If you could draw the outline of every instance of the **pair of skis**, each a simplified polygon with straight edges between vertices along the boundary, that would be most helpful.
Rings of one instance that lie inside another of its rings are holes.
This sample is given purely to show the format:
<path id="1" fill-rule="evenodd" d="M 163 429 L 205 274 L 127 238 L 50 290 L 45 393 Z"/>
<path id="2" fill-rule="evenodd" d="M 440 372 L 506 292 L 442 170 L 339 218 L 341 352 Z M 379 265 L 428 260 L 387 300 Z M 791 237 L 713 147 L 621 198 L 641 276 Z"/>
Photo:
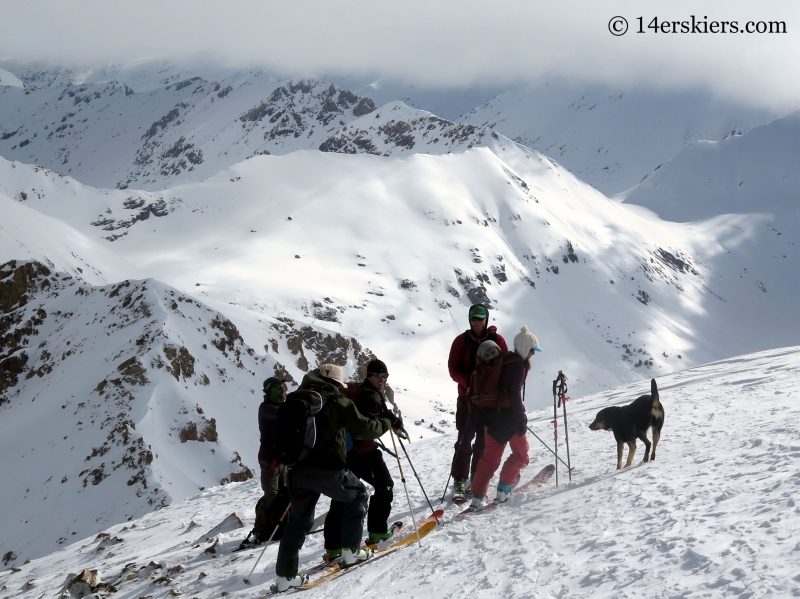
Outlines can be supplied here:
<path id="1" fill-rule="evenodd" d="M 546 466 L 535 476 L 530 480 L 522 485 L 519 485 L 513 489 L 512 494 L 530 492 L 535 488 L 543 484 L 552 477 L 556 469 L 555 465 L 551 464 Z M 455 518 L 462 519 L 471 514 L 487 513 L 493 511 L 504 504 L 494 502 L 480 508 L 476 508 L 470 507 L 456 515 Z"/>
<path id="2" fill-rule="evenodd" d="M 289 589 L 287 592 L 312 589 L 346 574 L 365 565 L 392 554 L 398 550 L 412 545 L 420 539 L 428 534 L 437 526 L 437 522 L 444 514 L 444 510 L 436 510 L 432 515 L 416 523 L 416 530 L 391 538 L 388 547 L 378 548 L 369 559 L 346 567 L 340 558 L 329 564 L 324 562 L 305 570 L 305 574 L 312 576 L 321 571 L 321 574 L 303 585 Z M 265 597 L 278 594 L 273 585 Z"/>

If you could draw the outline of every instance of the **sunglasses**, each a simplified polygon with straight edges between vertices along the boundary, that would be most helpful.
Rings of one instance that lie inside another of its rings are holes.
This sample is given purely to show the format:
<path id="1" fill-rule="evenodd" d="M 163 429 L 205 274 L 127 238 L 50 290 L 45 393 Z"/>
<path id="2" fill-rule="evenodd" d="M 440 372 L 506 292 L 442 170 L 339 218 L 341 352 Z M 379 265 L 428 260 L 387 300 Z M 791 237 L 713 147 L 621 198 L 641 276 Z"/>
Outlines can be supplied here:
<path id="1" fill-rule="evenodd" d="M 374 377 L 378 379 L 388 379 L 389 374 L 387 373 L 368 373 L 368 376 Z"/>

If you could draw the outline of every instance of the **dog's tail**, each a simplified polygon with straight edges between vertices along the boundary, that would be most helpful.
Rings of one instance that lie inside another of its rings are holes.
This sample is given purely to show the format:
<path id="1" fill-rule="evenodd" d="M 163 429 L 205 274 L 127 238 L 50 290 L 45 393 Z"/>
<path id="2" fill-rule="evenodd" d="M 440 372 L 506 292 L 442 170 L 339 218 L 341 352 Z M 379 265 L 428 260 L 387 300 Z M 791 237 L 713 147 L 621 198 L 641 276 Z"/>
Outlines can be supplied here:
<path id="1" fill-rule="evenodd" d="M 653 400 L 657 400 L 660 401 L 657 386 L 655 378 L 651 379 L 651 395 L 653 399 Z"/>

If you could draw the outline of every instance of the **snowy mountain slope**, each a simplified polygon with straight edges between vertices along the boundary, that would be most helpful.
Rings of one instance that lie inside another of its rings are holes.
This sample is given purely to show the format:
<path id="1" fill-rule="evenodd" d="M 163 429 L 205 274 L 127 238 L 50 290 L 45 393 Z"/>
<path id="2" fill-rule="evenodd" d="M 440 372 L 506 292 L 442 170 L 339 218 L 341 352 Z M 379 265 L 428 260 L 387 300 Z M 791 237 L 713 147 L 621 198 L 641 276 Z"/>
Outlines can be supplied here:
<path id="1" fill-rule="evenodd" d="M 221 314 L 151 278 L 94 286 L 37 262 L 11 262 L 0 266 L 0 446 L 2 452 L 0 500 L 6 511 L 0 526 L 0 555 L 12 551 L 22 559 L 43 555 L 75 536 L 82 537 L 195 494 L 201 488 L 251 478 L 257 470 L 258 435 L 257 414 L 262 380 L 277 373 L 294 380 L 303 374 L 292 361 L 285 366 L 273 356 L 259 356 L 244 343 L 235 326 Z M 319 328 L 301 327 L 286 319 L 273 322 L 272 351 L 303 356 L 314 363 L 328 361 L 353 365 L 353 375 L 372 355 L 355 341 Z"/>
<path id="2" fill-rule="evenodd" d="M 446 503 L 445 525 L 424 539 L 423 546 L 406 549 L 308 593 L 310 597 L 379 592 L 382 597 L 457 596 L 526 598 L 531 597 L 790 597 L 800 592 L 796 559 L 800 514 L 796 499 L 800 483 L 800 450 L 793 425 L 799 419 L 797 397 L 800 392 L 800 348 L 794 347 L 735 357 L 658 378 L 666 419 L 656 461 L 616 471 L 613 436 L 587 429 L 598 408 L 624 404 L 650 389 L 645 381 L 570 401 L 570 451 L 576 469 L 573 478 L 512 499 L 510 504 L 489 514 L 453 521 L 458 508 Z M 204 599 L 224 594 L 249 599 L 263 596 L 274 579 L 275 546 L 268 548 L 248 586 L 242 580 L 252 568 L 259 552 L 230 553 L 252 524 L 258 491 L 255 480 L 206 491 L 130 523 L 109 528 L 100 536 L 80 540 L 51 554 L 0 574 L 0 597 L 31 598 L 59 595 L 69 580 L 84 569 L 94 569 L 107 586 L 96 588 L 98 597 L 171 597 L 179 594 Z M 431 498 L 443 490 L 454 434 L 409 445 L 409 452 Z M 322 538 L 312 534 L 301 552 L 301 567 L 315 564 L 322 551 Z M 528 477 L 550 462 L 550 455 L 532 436 Z M 548 441 L 550 415 L 546 409 L 530 415 L 531 428 Z M 425 513 L 425 499 L 413 478 L 408 484 L 415 513 Z M 233 511 L 243 520 L 244 528 L 224 527 L 222 532 L 210 534 Z M 399 492 L 391 517 L 409 520 L 408 508 Z M 397 478 L 397 465 L 388 463 Z"/>
<path id="3" fill-rule="evenodd" d="M 452 411 L 453 386 L 447 375 L 446 360 L 453 335 L 466 327 L 466 308 L 472 301 L 489 301 L 495 309 L 492 319 L 509 340 L 526 323 L 548 351 L 537 357 L 536 383 L 547 384 L 559 367 L 579 371 L 583 393 L 743 351 L 784 345 L 798 339 L 797 325 L 792 318 L 775 327 L 775 314 L 791 314 L 797 291 L 796 255 L 773 260 L 773 246 L 753 247 L 749 244 L 764 223 L 759 219 L 731 216 L 688 225 L 664 222 L 611 201 L 541 155 L 514 148 L 497 154 L 484 149 L 443 156 L 411 156 L 401 160 L 309 152 L 254 158 L 202 182 L 151 194 L 143 192 L 91 190 L 57 175 L 0 161 L 2 192 L 14 197 L 27 192 L 26 206 L 63 218 L 85 235 L 112 240 L 111 249 L 150 275 L 202 300 L 232 319 L 249 345 L 269 352 L 277 315 L 299 322 L 316 322 L 358 340 L 390 364 L 399 392 L 411 396 L 414 418 L 437 432 L 452 424 L 440 415 Z M 133 219 L 149 202 L 156 202 L 165 216 Z M 737 259 L 746 251 L 761 265 L 743 274 Z M 305 356 L 291 357 L 300 371 L 310 366 Z M 549 397 L 528 397 L 530 407 L 549 401 Z"/>
<path id="4" fill-rule="evenodd" d="M 19 87 L 25 87 L 21 80 L 7 70 L 0 68 L 0 86 Z"/>
<path id="5" fill-rule="evenodd" d="M 738 213 L 764 213 L 773 216 L 772 225 L 791 235 L 794 231 L 800 214 L 800 175 L 797 167 L 800 154 L 800 111 L 786 117 L 718 142 L 698 142 L 691 145 L 674 158 L 652 173 L 641 183 L 624 195 L 626 203 L 643 206 L 657 213 L 664 219 L 683 222 L 704 219 L 723 214 Z"/>
<path id="6" fill-rule="evenodd" d="M 491 128 L 521 143 L 556 159 L 582 180 L 594 186 L 607 195 L 614 195 L 632 187 L 659 165 L 671 159 L 696 140 L 719 140 L 769 122 L 782 115 L 763 110 L 740 106 L 699 91 L 691 91 L 614 87 L 601 84 L 579 85 L 556 75 L 550 75 L 519 88 L 502 93 L 459 117 L 457 121 Z"/>
<path id="7" fill-rule="evenodd" d="M 204 74 L 218 79 L 207 79 L 191 71 L 159 63 L 80 74 L 72 69 L 45 70 L 32 66 L 19 67 L 18 73 L 26 88 L 0 87 L 0 155 L 8 159 L 39 164 L 71 175 L 84 183 L 102 187 L 154 189 L 185 182 L 201 180 L 251 156 L 262 154 L 284 154 L 304 148 L 343 153 L 367 153 L 396 156 L 417 153 L 441 154 L 480 145 L 500 148 L 514 144 L 485 128 L 451 122 L 395 101 L 377 108 L 372 100 L 319 80 L 277 81 L 261 71 L 212 71 Z"/>
<path id="8" fill-rule="evenodd" d="M 24 202 L 13 200 L 0 191 L 0 264 L 13 259 L 25 261 L 34 260 L 44 263 L 51 269 L 66 272 L 78 279 L 94 285 L 102 285 L 128 278 L 135 278 L 141 274 L 134 266 L 122 259 L 110 249 L 104 241 L 97 241 L 79 232 L 57 218 L 45 215 L 24 205 Z"/>

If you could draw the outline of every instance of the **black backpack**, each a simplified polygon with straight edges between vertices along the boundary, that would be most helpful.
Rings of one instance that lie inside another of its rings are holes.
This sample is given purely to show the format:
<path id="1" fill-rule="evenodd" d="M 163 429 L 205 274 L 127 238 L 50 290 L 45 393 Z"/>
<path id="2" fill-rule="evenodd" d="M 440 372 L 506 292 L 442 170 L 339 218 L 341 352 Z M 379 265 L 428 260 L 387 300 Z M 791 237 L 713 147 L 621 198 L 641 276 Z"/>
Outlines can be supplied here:
<path id="1" fill-rule="evenodd" d="M 316 391 L 309 389 L 303 389 L 287 394 L 285 401 L 280 405 L 277 414 L 274 444 L 276 458 L 279 463 L 289 466 L 293 466 L 304 459 L 314 447 L 316 440 L 316 432 L 315 417 L 320 411 L 324 404 L 323 397 Z"/>
<path id="2" fill-rule="evenodd" d="M 287 486 L 282 486 L 270 505 L 267 505 L 266 497 L 262 496 L 257 503 L 255 510 L 256 516 L 254 527 L 252 534 L 256 543 L 262 543 L 271 539 L 272 541 L 280 540 L 288 519 L 283 517 L 285 511 L 289 505 L 289 494 Z"/>

